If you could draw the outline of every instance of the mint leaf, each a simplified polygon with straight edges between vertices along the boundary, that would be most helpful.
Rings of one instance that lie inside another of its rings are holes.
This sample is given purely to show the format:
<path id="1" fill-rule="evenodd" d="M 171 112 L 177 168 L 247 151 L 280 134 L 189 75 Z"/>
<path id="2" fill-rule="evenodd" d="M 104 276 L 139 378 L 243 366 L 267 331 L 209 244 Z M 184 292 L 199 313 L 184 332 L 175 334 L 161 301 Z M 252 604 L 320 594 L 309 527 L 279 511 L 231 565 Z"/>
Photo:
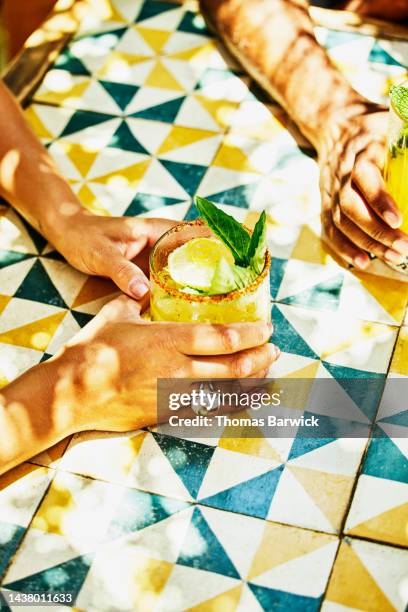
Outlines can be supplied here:
<path id="1" fill-rule="evenodd" d="M 265 264 L 266 242 L 266 215 L 264 210 L 260 216 L 254 228 L 251 238 L 248 250 L 248 256 L 250 265 L 258 275 L 261 274 Z"/>
<path id="2" fill-rule="evenodd" d="M 234 264 L 233 269 L 234 275 L 237 286 L 240 289 L 245 287 L 252 283 L 258 276 L 256 272 L 253 268 L 249 267 L 242 267 Z"/>
<path id="3" fill-rule="evenodd" d="M 250 236 L 243 226 L 232 217 L 216 207 L 213 203 L 206 199 L 196 196 L 195 203 L 200 215 L 213 232 L 219 237 L 230 250 L 234 257 L 235 263 L 242 266 L 247 266 L 249 263 L 248 254 L 248 250 L 250 242 Z"/>
<path id="4" fill-rule="evenodd" d="M 222 294 L 231 292 L 238 288 L 235 278 L 233 268 L 225 258 L 221 258 L 218 263 L 212 279 L 211 285 L 208 291 L 208 295 Z"/>
<path id="5" fill-rule="evenodd" d="M 408 87 L 404 85 L 399 85 L 397 86 L 393 86 L 390 91 L 390 96 L 392 104 L 396 111 L 399 115 L 404 121 L 408 121 Z"/>

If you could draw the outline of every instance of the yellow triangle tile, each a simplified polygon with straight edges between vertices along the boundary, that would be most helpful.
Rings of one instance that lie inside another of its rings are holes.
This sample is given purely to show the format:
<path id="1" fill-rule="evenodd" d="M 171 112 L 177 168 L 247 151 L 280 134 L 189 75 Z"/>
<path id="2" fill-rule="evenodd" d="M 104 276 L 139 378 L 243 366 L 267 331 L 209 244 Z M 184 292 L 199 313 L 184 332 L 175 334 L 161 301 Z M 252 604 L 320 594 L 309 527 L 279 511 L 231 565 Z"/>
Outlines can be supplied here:
<path id="1" fill-rule="evenodd" d="M 257 221 L 259 220 L 260 213 L 256 211 L 248 211 L 245 217 L 244 224 L 248 228 L 253 230 Z M 276 226 L 276 222 L 274 218 L 268 213 L 266 215 L 266 223 L 267 229 L 271 227 Z"/>
<path id="2" fill-rule="evenodd" d="M 331 258 L 327 250 L 326 246 L 318 235 L 313 232 L 308 226 L 303 226 L 295 246 L 291 255 L 291 259 L 298 259 L 306 262 L 320 264 L 326 264 Z"/>
<path id="3" fill-rule="evenodd" d="M 240 148 L 226 142 L 224 142 L 219 149 L 215 158 L 212 164 L 214 166 L 218 166 L 239 172 L 254 172 L 258 173 L 258 171 L 250 162 L 246 155 Z"/>
<path id="4" fill-rule="evenodd" d="M 266 522 L 262 540 L 253 560 L 247 580 L 251 580 L 273 568 L 323 547 L 334 541 L 335 537 L 326 534 L 303 530 L 295 527 L 284 526 Z"/>
<path id="5" fill-rule="evenodd" d="M 74 143 L 62 142 L 60 144 L 66 154 L 78 170 L 82 176 L 82 178 L 86 176 L 98 155 L 100 151 L 94 151 L 88 150 L 82 145 Z"/>
<path id="6" fill-rule="evenodd" d="M 147 44 L 155 51 L 157 55 L 160 54 L 164 46 L 170 37 L 173 33 L 172 31 L 165 31 L 153 29 L 144 28 L 139 26 L 134 26 L 134 30 L 139 33 Z"/>
<path id="7" fill-rule="evenodd" d="M 157 61 L 154 67 L 147 78 L 144 84 L 147 86 L 154 87 L 162 89 L 169 89 L 177 91 L 184 91 L 183 87 L 179 84 L 175 78 L 160 61 Z"/>
<path id="8" fill-rule="evenodd" d="M 0 314 L 2 313 L 11 299 L 11 296 L 0 295 Z"/>
<path id="9" fill-rule="evenodd" d="M 388 313 L 392 317 L 399 323 L 404 316 L 408 301 L 408 283 L 402 283 L 397 280 L 384 277 L 380 277 L 362 272 L 357 271 L 353 271 L 353 275 L 359 279 L 362 285 Z"/>
<path id="10" fill-rule="evenodd" d="M 108 210 L 102 207 L 97 197 L 88 186 L 89 185 L 83 184 L 77 193 L 77 197 L 85 208 L 90 211 L 98 215 L 105 216 L 109 216 L 110 214 Z"/>
<path id="11" fill-rule="evenodd" d="M 347 534 L 365 538 L 383 541 L 392 544 L 408 547 L 408 503 L 407 503 L 391 509 L 355 526 L 351 529 L 347 530 Z"/>
<path id="12" fill-rule="evenodd" d="M 242 584 L 229 590 L 199 604 L 190 608 L 186 609 L 186 612 L 235 612 L 238 606 L 242 591 Z"/>
<path id="13" fill-rule="evenodd" d="M 74 309 L 88 303 L 112 294 L 118 289 L 111 280 L 100 277 L 89 276 L 76 297 L 74 302 L 70 308 Z"/>
<path id="14" fill-rule="evenodd" d="M 113 171 L 99 177 L 91 178 L 92 182 L 101 183 L 106 185 L 118 183 L 118 185 L 122 184 L 126 187 L 136 188 L 139 182 L 143 177 L 151 161 L 150 158 L 128 167 Z"/>
<path id="15" fill-rule="evenodd" d="M 182 51 L 174 53 L 168 54 L 166 56 L 171 59 L 175 59 L 189 62 L 193 65 L 198 67 L 202 66 L 207 67 L 210 59 L 213 54 L 216 50 L 215 42 L 210 41 L 208 43 Z"/>
<path id="16" fill-rule="evenodd" d="M 217 135 L 217 133 L 212 131 L 192 128 L 179 126 L 173 126 L 170 132 L 162 144 L 157 153 L 158 155 L 176 149 L 186 146 Z"/>
<path id="17" fill-rule="evenodd" d="M 216 122 L 220 127 L 225 128 L 229 127 L 232 122 L 232 118 L 239 105 L 240 104 L 226 100 L 213 100 L 203 96 L 195 95 L 194 97 Z"/>
<path id="18" fill-rule="evenodd" d="M 393 328 L 389 326 L 382 324 L 367 322 L 361 322 L 360 326 L 353 329 L 349 336 L 345 335 L 344 339 L 337 344 L 327 347 L 321 354 L 321 359 L 324 360 L 335 354 L 346 350 L 352 346 L 365 341 L 370 341 L 380 337 L 388 330 Z"/>
<path id="19" fill-rule="evenodd" d="M 124 68 L 148 61 L 152 59 L 151 57 L 147 56 L 143 56 L 128 54 L 116 51 L 113 51 L 109 56 L 107 60 L 99 70 L 97 73 L 98 78 L 102 79 L 117 72 L 121 72 Z"/>
<path id="20" fill-rule="evenodd" d="M 391 372 L 400 374 L 404 376 L 408 376 L 408 328 L 403 326 L 400 330 L 392 361 L 390 369 Z"/>
<path id="21" fill-rule="evenodd" d="M 32 527 L 46 533 L 53 533 L 59 535 L 66 535 L 65 530 L 67 524 L 69 526 L 71 513 L 75 508 L 75 503 L 71 491 L 65 488 L 60 484 L 54 481 L 45 497 L 32 521 L 31 526 Z"/>
<path id="22" fill-rule="evenodd" d="M 129 585 L 130 595 L 134 602 L 134 609 L 149 611 L 156 608 L 160 595 L 166 584 L 174 567 L 174 564 L 166 561 L 143 557 L 139 554 L 138 557 L 131 559 L 131 564 L 129 569 L 132 574 L 132 579 Z"/>
<path id="23" fill-rule="evenodd" d="M 49 131 L 41 120 L 32 106 L 29 106 L 24 113 L 26 119 L 31 126 L 38 138 L 52 139 L 53 135 Z"/>
<path id="24" fill-rule="evenodd" d="M 86 90 L 90 84 L 90 79 L 88 79 L 83 82 L 78 83 L 69 89 L 65 89 L 62 91 L 51 90 L 47 91 L 41 91 L 37 92 L 36 96 L 36 100 L 50 103 L 63 105 L 69 101 L 72 103 L 75 99 L 80 100 Z"/>
<path id="25" fill-rule="evenodd" d="M 241 453 L 266 459 L 272 459 L 280 462 L 282 461 L 277 452 L 267 441 L 261 429 L 255 426 L 231 426 L 224 427 L 222 436 L 218 443 L 218 447 L 231 451 Z M 241 416 L 250 418 L 245 411 Z"/>
<path id="26" fill-rule="evenodd" d="M 341 521 L 346 510 L 354 481 L 353 477 L 319 471 L 292 465 L 287 466 L 304 489 L 330 522 L 334 529 L 339 529 Z"/>
<path id="27" fill-rule="evenodd" d="M 20 346 L 41 351 L 45 351 L 58 328 L 62 320 L 66 316 L 66 311 L 62 311 L 44 318 L 16 328 L 7 331 L 0 334 L 0 343 L 11 344 L 11 345 Z"/>
<path id="28" fill-rule="evenodd" d="M 358 610 L 389 612 L 396 612 L 394 607 L 375 581 L 353 549 L 344 540 L 340 547 L 328 588 L 326 600 L 332 602 Z"/>

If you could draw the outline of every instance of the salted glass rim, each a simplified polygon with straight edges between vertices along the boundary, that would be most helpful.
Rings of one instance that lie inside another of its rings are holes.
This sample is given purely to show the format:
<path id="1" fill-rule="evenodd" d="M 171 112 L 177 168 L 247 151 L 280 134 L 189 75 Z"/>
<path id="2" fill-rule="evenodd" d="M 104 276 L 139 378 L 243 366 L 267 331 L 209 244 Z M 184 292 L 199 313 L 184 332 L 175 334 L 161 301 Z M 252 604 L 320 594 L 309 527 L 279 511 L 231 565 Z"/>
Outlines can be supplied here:
<path id="1" fill-rule="evenodd" d="M 154 282 L 164 290 L 168 294 L 183 300 L 191 302 L 222 302 L 235 300 L 245 295 L 253 293 L 262 283 L 269 273 L 271 262 L 271 256 L 268 250 L 266 250 L 264 267 L 262 271 L 252 283 L 243 288 L 228 293 L 212 295 L 199 295 L 186 293 L 174 288 L 167 286 L 158 276 L 154 264 L 154 258 L 156 250 L 160 247 L 161 242 L 172 233 L 177 233 L 187 226 L 205 226 L 205 223 L 200 219 L 195 219 L 197 220 L 181 222 L 175 225 L 164 233 L 157 241 L 152 248 L 149 258 L 149 263 L 150 275 Z"/>

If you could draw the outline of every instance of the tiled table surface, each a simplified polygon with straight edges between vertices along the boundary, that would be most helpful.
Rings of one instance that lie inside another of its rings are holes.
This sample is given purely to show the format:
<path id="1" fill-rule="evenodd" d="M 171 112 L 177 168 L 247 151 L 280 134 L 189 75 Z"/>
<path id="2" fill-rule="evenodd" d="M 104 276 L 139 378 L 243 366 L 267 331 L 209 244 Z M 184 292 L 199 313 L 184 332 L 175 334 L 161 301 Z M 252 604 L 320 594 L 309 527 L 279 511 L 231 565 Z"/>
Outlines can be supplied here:
<path id="1" fill-rule="evenodd" d="M 120 435 L 89 433 L 74 436 L 0 478 L 0 566 L 3 588 L 21 592 L 74 590 L 76 610 L 241 612 L 285 610 L 339 612 L 347 609 L 380 612 L 405 609 L 408 599 L 408 441 L 387 436 L 388 424 L 408 427 L 407 416 L 383 405 L 378 416 L 383 435 L 370 441 L 338 439 L 321 441 L 237 440 L 223 436 L 211 445 L 144 431 Z M 279 376 L 348 378 L 399 377 L 408 375 L 408 328 L 404 326 L 408 287 L 390 275 L 381 277 L 343 270 L 319 241 L 318 169 L 305 144 L 284 127 L 283 111 L 263 99 L 246 77 L 221 54 L 199 15 L 179 6 L 153 0 L 114 0 L 104 3 L 105 18 L 85 20 L 82 29 L 46 76 L 26 115 L 86 207 L 102 214 L 128 215 L 141 214 L 192 218 L 191 197 L 197 192 L 227 206 L 240 220 L 253 225 L 259 210 L 268 209 L 268 239 L 273 257 L 271 277 L 276 342 L 283 353 L 270 375 Z M 0 384 L 4 384 L 51 354 L 92 317 L 115 290 L 109 282 L 86 276 L 72 269 L 7 206 L 0 209 Z M 407 72 L 408 43 L 392 43 L 352 34 L 318 30 L 319 39 L 356 86 L 373 99 L 382 99 L 392 81 Z"/>

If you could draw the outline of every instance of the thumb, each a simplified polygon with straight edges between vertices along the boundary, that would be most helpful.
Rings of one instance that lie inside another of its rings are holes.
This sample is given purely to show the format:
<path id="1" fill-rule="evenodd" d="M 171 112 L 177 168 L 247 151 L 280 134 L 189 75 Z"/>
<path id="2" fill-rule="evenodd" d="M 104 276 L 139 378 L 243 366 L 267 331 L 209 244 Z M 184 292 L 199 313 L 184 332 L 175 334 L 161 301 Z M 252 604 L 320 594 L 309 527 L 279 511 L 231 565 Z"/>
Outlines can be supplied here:
<path id="1" fill-rule="evenodd" d="M 145 296 L 149 290 L 149 281 L 139 267 L 127 259 L 119 253 L 114 253 L 110 259 L 110 261 L 105 261 L 105 272 L 122 291 L 135 299 L 139 300 Z"/>

